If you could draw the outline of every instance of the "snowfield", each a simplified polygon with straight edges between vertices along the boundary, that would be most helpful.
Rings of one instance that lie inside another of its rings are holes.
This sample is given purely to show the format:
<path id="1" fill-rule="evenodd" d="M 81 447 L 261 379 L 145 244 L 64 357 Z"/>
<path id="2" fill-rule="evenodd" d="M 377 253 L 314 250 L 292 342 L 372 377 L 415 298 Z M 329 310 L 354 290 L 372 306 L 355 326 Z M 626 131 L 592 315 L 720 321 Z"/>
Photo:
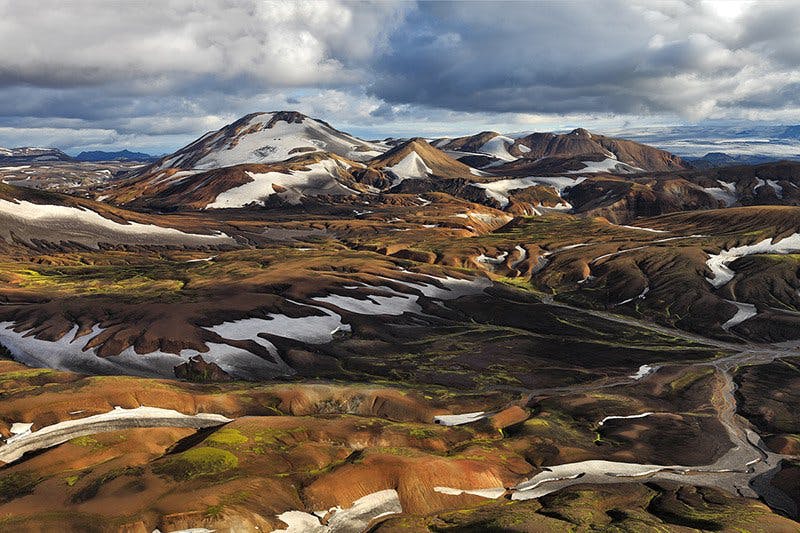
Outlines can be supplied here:
<path id="1" fill-rule="evenodd" d="M 515 143 L 514 139 L 502 135 L 498 135 L 485 143 L 477 150 L 480 152 L 492 156 L 503 161 L 509 162 L 517 159 L 516 157 L 509 153 L 508 149 Z"/>
<path id="2" fill-rule="evenodd" d="M 795 233 L 776 242 L 769 238 L 752 245 L 746 245 L 723 250 L 719 254 L 711 255 L 705 263 L 714 275 L 706 280 L 716 288 L 720 288 L 730 281 L 736 274 L 727 266 L 739 258 L 749 255 L 760 254 L 788 254 L 800 251 L 800 233 Z"/>
<path id="3" fill-rule="evenodd" d="M 601 161 L 584 161 L 580 162 L 586 167 L 580 170 L 567 171 L 568 174 L 597 173 L 611 172 L 624 173 L 632 173 L 643 172 L 643 169 L 626 164 L 619 161 L 615 158 L 607 158 Z"/>
<path id="4" fill-rule="evenodd" d="M 472 183 L 471 186 L 486 190 L 486 195 L 498 201 L 502 209 L 509 205 L 509 196 L 511 191 L 528 188 L 536 185 L 553 187 L 560 198 L 565 189 L 576 185 L 587 179 L 584 177 L 571 178 L 567 177 L 526 177 L 501 180 L 485 183 Z"/>
<path id="5" fill-rule="evenodd" d="M 476 412 L 453 415 L 439 415 L 434 417 L 434 423 L 446 426 L 454 426 L 466 424 L 481 420 L 489 416 L 485 412 L 482 411 Z"/>
<path id="6" fill-rule="evenodd" d="M 205 343 L 209 351 L 203 352 L 187 349 L 178 354 L 156 351 L 146 354 L 137 354 L 132 346 L 115 356 L 99 357 L 94 349 L 85 349 L 86 344 L 104 330 L 96 324 L 89 334 L 79 338 L 74 338 L 78 331 L 78 326 L 56 341 L 38 339 L 24 331 L 19 333 L 12 331 L 12 322 L 0 322 L 0 340 L 11 352 L 15 360 L 32 367 L 45 368 L 89 374 L 106 375 L 122 374 L 149 377 L 175 378 L 174 368 L 199 355 L 207 362 L 215 363 L 224 371 L 239 379 L 268 379 L 292 374 L 293 370 L 274 353 L 274 363 L 245 350 L 221 343 Z"/>
<path id="7" fill-rule="evenodd" d="M 277 355 L 277 349 L 265 339 L 258 336 L 262 333 L 288 338 L 311 344 L 324 344 L 332 341 L 334 332 L 345 330 L 351 326 L 343 323 L 340 316 L 320 307 L 312 307 L 323 312 L 323 316 L 309 316 L 294 318 L 281 314 L 269 314 L 267 319 L 259 318 L 251 318 L 228 322 L 205 328 L 228 340 L 252 340 L 267 347 L 273 355 Z"/>
<path id="8" fill-rule="evenodd" d="M 183 154 L 178 154 L 164 161 L 160 166 L 161 170 L 172 167 L 189 168 L 204 170 L 226 167 L 244 163 L 266 163 L 283 161 L 304 153 L 326 151 L 358 161 L 365 161 L 386 151 L 387 147 L 374 143 L 366 142 L 334 129 L 319 121 L 306 117 L 299 123 L 288 123 L 282 120 L 276 122 L 267 130 L 266 125 L 273 119 L 274 113 L 264 113 L 253 116 L 237 135 L 230 137 L 224 129 L 208 134 L 197 141 Z M 193 165 L 188 165 L 184 162 L 202 150 L 208 151 Z M 303 152 L 291 152 L 298 148 L 309 149 Z"/>
<path id="9" fill-rule="evenodd" d="M 378 518 L 404 512 L 397 491 L 392 489 L 386 489 L 359 498 L 348 508 L 335 507 L 325 511 L 318 511 L 312 514 L 302 511 L 286 511 L 276 517 L 287 525 L 287 528 L 273 530 L 273 533 L 333 533 L 338 532 L 345 533 L 366 531 L 371 523 Z M 321 523 L 321 517 L 330 516 L 326 525 Z"/>
<path id="10" fill-rule="evenodd" d="M 323 297 L 314 297 L 315 301 L 332 305 L 342 310 L 365 315 L 387 315 L 398 316 L 407 312 L 420 314 L 422 310 L 418 303 L 418 295 L 407 295 L 393 291 L 387 287 L 388 291 L 395 295 L 385 296 L 371 294 L 365 295 L 363 299 L 333 294 Z"/>
<path id="11" fill-rule="evenodd" d="M 729 207 L 738 201 L 738 196 L 736 192 L 734 183 L 729 183 L 717 180 L 721 187 L 705 188 L 703 189 L 714 198 L 724 203 L 726 207 Z"/>
<path id="12" fill-rule="evenodd" d="M 410 151 L 404 158 L 394 165 L 386 167 L 383 169 L 392 173 L 395 177 L 390 187 L 395 187 L 407 179 L 423 179 L 428 177 L 433 172 L 426 164 L 416 151 Z"/>
<path id="13" fill-rule="evenodd" d="M 238 208 L 264 201 L 270 196 L 277 195 L 289 204 L 296 205 L 300 204 L 302 196 L 331 195 L 346 196 L 360 193 L 343 185 L 336 180 L 338 170 L 346 168 L 344 164 L 332 159 L 328 159 L 309 165 L 307 171 L 294 171 L 289 173 L 277 172 L 257 173 L 247 172 L 253 181 L 226 191 L 217 196 L 214 202 L 207 205 L 205 209 Z"/>
<path id="14" fill-rule="evenodd" d="M 0 199 L 0 236 L 7 241 L 12 240 L 12 232 L 16 238 L 25 237 L 27 232 L 33 238 L 38 238 L 42 235 L 54 236 L 55 242 L 62 240 L 78 242 L 97 248 L 100 243 L 127 244 L 150 244 L 179 245 L 183 244 L 208 245 L 235 244 L 235 240 L 220 232 L 209 235 L 191 234 L 172 228 L 134 222 L 121 223 L 104 217 L 92 210 L 70 206 L 32 203 L 27 201 L 10 201 Z"/>
<path id="15" fill-rule="evenodd" d="M 732 318 L 731 318 L 722 325 L 722 329 L 727 330 L 757 315 L 757 310 L 755 305 L 746 303 L 738 302 L 730 300 L 725 300 L 737 307 L 737 311 Z"/>
<path id="16" fill-rule="evenodd" d="M 186 415 L 174 410 L 142 406 L 131 409 L 124 409 L 117 407 L 112 411 L 79 419 L 65 421 L 50 425 L 33 432 L 28 431 L 10 438 L 0 449 L 0 462 L 9 463 L 19 460 L 25 453 L 52 447 L 78 437 L 104 432 L 141 427 L 180 427 L 201 428 L 218 426 L 230 422 L 229 418 L 216 414 L 199 413 L 195 415 Z"/>
<path id="17" fill-rule="evenodd" d="M 650 365 L 641 365 L 635 374 L 628 376 L 635 380 L 640 380 L 649 375 L 655 372 L 659 367 L 654 367 Z"/>

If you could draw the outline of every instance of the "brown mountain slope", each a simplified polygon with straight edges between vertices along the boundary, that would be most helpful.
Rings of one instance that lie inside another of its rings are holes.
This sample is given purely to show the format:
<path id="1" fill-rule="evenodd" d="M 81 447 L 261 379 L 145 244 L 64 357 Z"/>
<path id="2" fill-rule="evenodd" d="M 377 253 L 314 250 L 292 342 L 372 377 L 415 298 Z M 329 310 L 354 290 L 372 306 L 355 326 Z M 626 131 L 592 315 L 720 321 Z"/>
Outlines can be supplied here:
<path id="1" fill-rule="evenodd" d="M 441 177 L 453 178 L 460 177 L 465 178 L 474 177 L 479 173 L 470 167 L 452 158 L 440 150 L 432 146 L 422 138 L 414 138 L 371 160 L 368 164 L 371 168 L 380 169 L 399 166 L 395 171 L 396 175 L 402 174 L 404 167 L 413 166 L 414 162 L 421 162 L 431 171 L 425 174 Z"/>
<path id="2" fill-rule="evenodd" d="M 545 157 L 556 157 L 599 156 L 616 159 L 621 163 L 640 168 L 646 171 L 661 171 L 686 169 L 690 166 L 679 157 L 663 150 L 631 141 L 591 133 L 583 129 L 576 129 L 568 134 L 536 133 L 518 139 L 514 145 L 517 151 L 521 151 L 525 160 L 535 160 Z M 504 173 L 502 165 L 496 169 L 500 173 Z M 520 144 L 526 149 L 519 149 Z"/>
<path id="3" fill-rule="evenodd" d="M 236 241 L 223 232 L 228 230 L 224 224 L 212 222 L 199 229 L 196 221 L 189 217 L 148 215 L 117 208 L 101 202 L 59 194 L 0 184 L 0 240 L 4 240 L 6 244 L 51 251 L 117 247 L 121 248 L 142 246 L 171 247 L 228 247 L 236 245 Z"/>
<path id="4" fill-rule="evenodd" d="M 485 131 L 474 135 L 459 137 L 451 139 L 443 139 L 434 143 L 437 148 L 444 150 L 449 150 L 469 152 L 478 152 L 487 142 L 501 134 L 491 131 Z"/>
<path id="5" fill-rule="evenodd" d="M 256 181 L 256 176 L 275 174 L 271 180 L 260 187 L 255 187 L 232 208 L 252 203 L 262 204 L 269 199 L 275 200 L 279 198 L 294 203 L 304 195 L 315 196 L 331 194 L 358 193 L 350 187 L 358 187 L 349 170 L 362 169 L 362 165 L 325 152 L 315 152 L 296 156 L 284 162 L 265 164 L 242 164 L 199 172 L 176 171 L 176 169 L 158 170 L 150 174 L 131 178 L 115 184 L 103 193 L 106 201 L 128 206 L 169 211 L 184 209 L 204 209 L 225 193 Z M 304 174 L 313 173 L 313 177 L 307 180 L 300 179 Z"/>

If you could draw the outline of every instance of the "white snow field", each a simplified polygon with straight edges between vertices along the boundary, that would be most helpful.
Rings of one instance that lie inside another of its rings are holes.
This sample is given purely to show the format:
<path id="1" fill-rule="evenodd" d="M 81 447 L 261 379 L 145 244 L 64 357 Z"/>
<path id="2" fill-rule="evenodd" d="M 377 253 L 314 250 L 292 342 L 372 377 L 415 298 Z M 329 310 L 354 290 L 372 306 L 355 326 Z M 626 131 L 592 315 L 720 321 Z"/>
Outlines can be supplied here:
<path id="1" fill-rule="evenodd" d="M 502 135 L 498 135 L 485 143 L 477 151 L 492 156 L 504 161 L 513 161 L 518 158 L 509 153 L 508 149 L 515 143 L 514 139 Z"/>
<path id="2" fill-rule="evenodd" d="M 704 190 L 714 198 L 724 203 L 726 207 L 728 207 L 734 204 L 738 201 L 738 195 L 737 195 L 734 183 L 729 183 L 717 180 L 721 187 L 704 188 Z"/>
<path id="3" fill-rule="evenodd" d="M 346 169 L 346 164 L 333 159 L 327 159 L 307 166 L 309 170 L 303 171 L 255 173 L 245 172 L 253 181 L 228 190 L 218 195 L 215 200 L 207 205 L 206 209 L 234 208 L 243 207 L 253 203 L 262 202 L 272 195 L 277 195 L 287 203 L 295 205 L 299 204 L 303 196 L 331 195 L 344 196 L 358 194 L 358 191 L 349 188 L 337 181 L 336 177 L 338 169 Z M 283 191 L 279 193 L 275 186 Z"/>
<path id="4" fill-rule="evenodd" d="M 407 312 L 420 314 L 423 310 L 417 302 L 419 297 L 415 295 L 409 295 L 397 292 L 387 287 L 375 287 L 380 289 L 384 289 L 392 295 L 386 296 L 372 294 L 366 295 L 358 294 L 361 298 L 332 294 L 322 297 L 314 297 L 315 301 L 332 305 L 340 309 L 358 314 L 371 315 L 387 315 L 398 316 Z"/>
<path id="5" fill-rule="evenodd" d="M 536 185 L 553 187 L 560 198 L 565 189 L 576 185 L 587 179 L 584 177 L 571 178 L 569 177 L 528 177 L 524 178 L 516 178 L 500 180 L 486 183 L 472 183 L 471 186 L 486 190 L 486 195 L 498 201 L 502 209 L 508 206 L 510 192 L 514 190 L 523 189 Z"/>
<path id="6" fill-rule="evenodd" d="M 649 365 L 641 365 L 635 374 L 630 375 L 629 377 L 635 380 L 639 380 L 655 372 L 659 368 Z"/>
<path id="7" fill-rule="evenodd" d="M 250 352 L 227 344 L 207 342 L 207 352 L 186 349 L 177 354 L 156 351 L 146 354 L 137 354 L 132 346 L 115 356 L 99 357 L 94 349 L 85 349 L 86 344 L 103 331 L 97 324 L 89 334 L 77 339 L 78 326 L 56 341 L 37 339 L 28 332 L 14 332 L 12 322 L 0 322 L 0 340 L 12 354 L 15 360 L 32 367 L 50 368 L 87 374 L 110 375 L 119 374 L 152 377 L 175 378 L 174 368 L 194 357 L 201 356 L 206 362 L 215 363 L 224 371 L 239 379 L 268 379 L 280 375 L 291 375 L 294 371 L 272 351 L 273 361 L 269 361 Z"/>
<path id="8" fill-rule="evenodd" d="M 449 415 L 440 415 L 434 416 L 434 423 L 446 426 L 456 426 L 471 423 L 485 418 L 490 415 L 482 411 L 477 412 Z"/>
<path id="9" fill-rule="evenodd" d="M 390 489 L 385 489 L 359 498 L 348 508 L 335 507 L 329 510 L 310 513 L 295 510 L 282 513 L 276 517 L 287 524 L 287 528 L 273 530 L 273 533 L 346 533 L 366 531 L 372 522 L 383 517 L 404 512 L 397 491 Z M 321 517 L 329 516 L 326 524 L 322 524 Z"/>
<path id="10" fill-rule="evenodd" d="M 159 245 L 236 245 L 235 240 L 220 232 L 207 235 L 188 233 L 172 228 L 134 222 L 121 223 L 104 217 L 98 213 L 89 209 L 60 205 L 31 203 L 27 201 L 11 201 L 0 199 L 0 236 L 9 242 L 14 237 L 18 239 L 38 239 L 44 236 L 54 242 L 75 242 L 98 249 L 100 243 Z"/>
<path id="11" fill-rule="evenodd" d="M 383 170 L 391 172 L 395 177 L 390 187 L 395 187 L 407 179 L 423 179 L 429 176 L 433 171 L 427 165 L 421 156 L 415 151 L 411 151 L 402 159 L 394 165 L 385 167 L 384 166 Z"/>
<path id="12" fill-rule="evenodd" d="M 580 162 L 586 167 L 584 169 L 568 171 L 567 174 L 600 173 L 610 172 L 625 173 L 632 173 L 643 172 L 643 169 L 626 164 L 619 161 L 615 158 L 607 158 L 601 161 L 584 161 Z"/>
<path id="13" fill-rule="evenodd" d="M 728 267 L 731 263 L 740 258 L 748 255 L 761 254 L 788 254 L 800 251 L 800 233 L 795 233 L 776 242 L 770 238 L 765 239 L 755 244 L 735 247 L 721 251 L 717 254 L 710 254 L 706 264 L 714 276 L 706 280 L 716 288 L 720 288 L 733 279 L 735 272 Z"/>
<path id="14" fill-rule="evenodd" d="M 292 339 L 311 344 L 324 344 L 332 341 L 334 333 L 350 327 L 343 323 L 340 316 L 320 307 L 312 307 L 323 312 L 322 316 L 309 316 L 294 318 L 281 314 L 269 314 L 267 318 L 251 318 L 223 323 L 205 328 L 228 340 L 252 340 L 267 347 L 273 355 L 277 355 L 277 349 L 268 341 L 258 336 L 261 332 Z"/>
<path id="15" fill-rule="evenodd" d="M 322 122 L 306 117 L 299 123 L 288 123 L 282 120 L 275 122 L 271 128 L 265 127 L 273 119 L 274 113 L 262 113 L 252 117 L 239 134 L 231 137 L 224 129 L 210 133 L 190 145 L 174 156 L 162 162 L 160 169 L 174 167 L 206 170 L 246 163 L 264 163 L 277 162 L 309 152 L 327 151 L 352 160 L 365 161 L 379 155 L 387 150 L 386 146 L 361 140 L 332 128 Z M 189 159 L 195 157 L 199 154 L 203 156 L 193 165 L 189 164 Z M 309 149 L 303 152 L 289 153 L 298 148 Z"/>
<path id="16" fill-rule="evenodd" d="M 731 318 L 722 325 L 722 329 L 727 330 L 757 315 L 757 310 L 755 305 L 746 303 L 738 302 L 730 300 L 725 300 L 728 302 L 736 306 L 737 310 L 733 317 Z"/>
<path id="17" fill-rule="evenodd" d="M 109 412 L 73 420 L 64 421 L 13 437 L 0 447 L 0 461 L 10 463 L 20 459 L 24 453 L 51 447 L 68 441 L 77 437 L 104 432 L 143 427 L 180 427 L 201 428 L 217 426 L 233 421 L 219 414 L 199 413 L 195 415 L 186 415 L 174 410 L 141 406 L 133 409 L 125 409 L 118 407 Z"/>

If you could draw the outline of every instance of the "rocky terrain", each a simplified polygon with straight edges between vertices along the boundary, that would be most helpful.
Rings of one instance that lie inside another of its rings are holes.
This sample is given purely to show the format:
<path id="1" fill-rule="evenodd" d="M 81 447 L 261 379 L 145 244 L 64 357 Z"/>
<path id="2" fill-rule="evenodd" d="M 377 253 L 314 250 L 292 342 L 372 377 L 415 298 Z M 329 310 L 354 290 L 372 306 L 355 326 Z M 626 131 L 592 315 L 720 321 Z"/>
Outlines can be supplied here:
<path id="1" fill-rule="evenodd" d="M 48 180 L 23 185 L 5 176 L 0 187 L 0 356 L 0 529 L 23 531 L 435 531 L 693 530 L 797 531 L 800 512 L 800 422 L 797 390 L 800 338 L 800 183 L 795 162 L 698 170 L 663 150 L 582 130 L 511 137 L 488 132 L 468 137 L 367 142 L 296 112 L 253 113 L 146 166 L 127 164 L 102 179 L 55 187 Z"/>

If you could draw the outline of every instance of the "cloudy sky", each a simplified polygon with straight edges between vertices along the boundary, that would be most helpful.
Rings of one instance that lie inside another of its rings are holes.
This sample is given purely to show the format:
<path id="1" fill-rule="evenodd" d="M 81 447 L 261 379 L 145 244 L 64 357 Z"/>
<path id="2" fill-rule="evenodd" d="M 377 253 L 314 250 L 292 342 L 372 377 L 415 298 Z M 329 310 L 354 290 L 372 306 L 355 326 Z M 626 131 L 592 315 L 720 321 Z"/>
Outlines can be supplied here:
<path id="1" fill-rule="evenodd" d="M 72 153 L 87 148 L 108 149 L 125 147 L 159 153 L 170 151 L 249 112 L 294 108 L 364 137 L 454 134 L 493 129 L 507 132 L 585 127 L 596 130 L 656 125 L 758 121 L 786 124 L 800 122 L 800 2 L 717 0 L 652 1 L 628 0 L 505 2 L 351 2 L 334 0 L 279 2 L 234 0 L 72 1 L 0 0 L 0 146 L 44 145 L 61 147 Z"/>

